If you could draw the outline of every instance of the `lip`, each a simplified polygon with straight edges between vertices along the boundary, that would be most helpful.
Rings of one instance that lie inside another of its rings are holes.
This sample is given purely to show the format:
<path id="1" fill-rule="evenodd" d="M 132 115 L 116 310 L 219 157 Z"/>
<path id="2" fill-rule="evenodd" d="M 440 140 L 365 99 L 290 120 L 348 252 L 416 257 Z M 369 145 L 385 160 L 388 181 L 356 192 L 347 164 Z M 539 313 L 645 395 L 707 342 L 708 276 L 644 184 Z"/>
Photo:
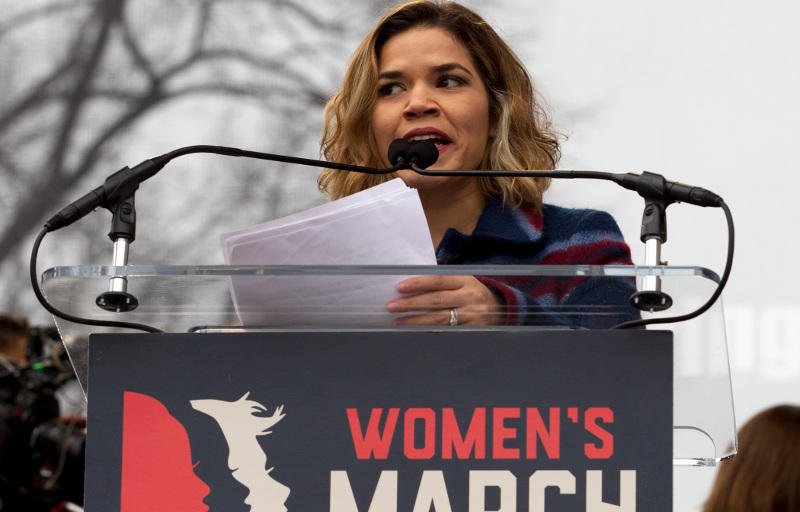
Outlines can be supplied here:
<path id="1" fill-rule="evenodd" d="M 451 137 L 444 132 L 434 127 L 425 127 L 421 128 L 417 128 L 409 131 L 402 137 L 407 140 L 414 136 L 425 135 L 434 135 L 449 142 L 449 144 L 444 144 L 436 148 L 440 154 L 448 149 L 453 142 Z"/>
<path id="2" fill-rule="evenodd" d="M 433 127 L 424 127 L 422 128 L 417 128 L 410 131 L 403 135 L 403 138 L 407 140 L 413 137 L 423 135 L 434 135 L 451 143 L 452 143 L 452 139 L 449 135 L 442 131 Z"/>

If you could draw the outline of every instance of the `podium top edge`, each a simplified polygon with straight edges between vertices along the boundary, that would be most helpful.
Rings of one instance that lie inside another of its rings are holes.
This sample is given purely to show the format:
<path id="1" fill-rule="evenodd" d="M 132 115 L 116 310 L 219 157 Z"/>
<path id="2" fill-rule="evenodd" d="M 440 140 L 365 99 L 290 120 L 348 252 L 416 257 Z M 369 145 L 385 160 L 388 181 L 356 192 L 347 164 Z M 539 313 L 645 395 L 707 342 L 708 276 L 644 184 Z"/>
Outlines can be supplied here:
<path id="1" fill-rule="evenodd" d="M 559 277 L 581 276 L 636 277 L 656 276 L 669 277 L 698 277 L 718 283 L 721 278 L 713 271 L 704 267 L 690 266 L 585 265 L 234 265 L 132 265 L 122 266 L 100 265 L 84 265 L 80 266 L 59 266 L 49 268 L 42 273 L 42 283 L 57 278 L 137 277 L 218 276 L 230 276 L 335 275 L 339 276 L 356 275 L 468 275 L 495 276 L 536 276 Z"/>

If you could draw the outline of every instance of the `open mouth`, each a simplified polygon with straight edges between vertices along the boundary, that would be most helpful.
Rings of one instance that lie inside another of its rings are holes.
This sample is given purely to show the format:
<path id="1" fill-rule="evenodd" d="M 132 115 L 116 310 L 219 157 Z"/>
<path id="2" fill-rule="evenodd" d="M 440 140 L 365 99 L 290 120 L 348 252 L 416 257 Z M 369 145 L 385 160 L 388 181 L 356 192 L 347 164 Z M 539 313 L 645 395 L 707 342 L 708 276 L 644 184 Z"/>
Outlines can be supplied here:
<path id="1" fill-rule="evenodd" d="M 426 134 L 424 135 L 415 135 L 407 138 L 408 141 L 412 146 L 420 142 L 425 141 L 430 141 L 434 143 L 439 150 L 444 148 L 452 142 L 439 134 Z"/>

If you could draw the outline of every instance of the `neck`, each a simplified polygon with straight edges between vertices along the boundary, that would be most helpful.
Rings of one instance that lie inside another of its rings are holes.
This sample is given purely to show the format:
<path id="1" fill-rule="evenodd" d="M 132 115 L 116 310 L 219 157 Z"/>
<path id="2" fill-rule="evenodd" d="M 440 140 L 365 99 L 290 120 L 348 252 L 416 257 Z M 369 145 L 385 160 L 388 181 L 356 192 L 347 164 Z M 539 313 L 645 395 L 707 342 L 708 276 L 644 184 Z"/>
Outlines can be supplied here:
<path id="1" fill-rule="evenodd" d="M 439 245 L 447 229 L 454 228 L 460 232 L 468 235 L 473 232 L 487 200 L 477 186 L 471 187 L 460 188 L 455 190 L 451 189 L 444 194 L 420 192 L 420 197 L 427 220 L 432 240 L 435 248 Z"/>

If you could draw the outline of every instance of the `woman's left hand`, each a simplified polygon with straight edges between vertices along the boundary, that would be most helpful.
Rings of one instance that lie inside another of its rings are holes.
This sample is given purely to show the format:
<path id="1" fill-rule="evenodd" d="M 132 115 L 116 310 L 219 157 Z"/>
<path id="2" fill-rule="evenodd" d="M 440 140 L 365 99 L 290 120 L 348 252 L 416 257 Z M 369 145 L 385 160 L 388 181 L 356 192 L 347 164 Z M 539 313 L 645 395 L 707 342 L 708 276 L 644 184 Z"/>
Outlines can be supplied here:
<path id="1" fill-rule="evenodd" d="M 414 294 L 402 298 L 391 300 L 387 305 L 387 310 L 393 313 L 418 312 L 422 313 L 400 317 L 395 320 L 395 325 L 451 325 L 451 310 L 455 310 L 458 325 L 494 325 L 501 324 L 503 319 L 502 305 L 492 291 L 472 276 L 455 276 L 427 275 L 410 278 L 400 282 L 397 287 L 399 292 L 405 294 Z"/>

